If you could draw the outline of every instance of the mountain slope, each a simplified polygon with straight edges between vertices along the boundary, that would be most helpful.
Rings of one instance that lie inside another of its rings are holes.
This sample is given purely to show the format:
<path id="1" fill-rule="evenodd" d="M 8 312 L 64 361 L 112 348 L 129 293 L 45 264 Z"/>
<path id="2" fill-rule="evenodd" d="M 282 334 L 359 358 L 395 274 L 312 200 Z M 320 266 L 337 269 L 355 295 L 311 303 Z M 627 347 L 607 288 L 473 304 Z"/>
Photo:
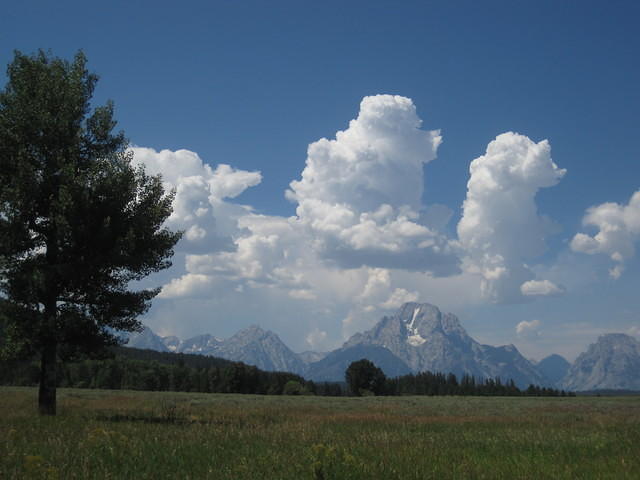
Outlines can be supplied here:
<path id="1" fill-rule="evenodd" d="M 180 342 L 173 351 L 180 353 L 195 353 L 214 356 L 235 361 L 240 361 L 267 371 L 286 371 L 298 374 L 303 374 L 306 367 L 305 363 L 283 343 L 275 333 L 263 330 L 257 326 L 252 326 L 238 332 L 228 339 L 222 339 L 209 335 L 200 335 Z"/>
<path id="2" fill-rule="evenodd" d="M 268 371 L 286 371 L 298 374 L 303 374 L 306 367 L 303 361 L 283 343 L 279 336 L 272 332 L 263 330 L 257 326 L 252 326 L 237 333 L 220 344 L 216 350 L 216 355 L 224 358 L 231 359 L 253 365 Z"/>
<path id="3" fill-rule="evenodd" d="M 145 326 L 141 332 L 135 332 L 125 335 L 128 340 L 125 346 L 135 348 L 153 350 L 161 352 L 168 352 L 169 350 L 163 341 L 163 338 L 154 333 L 150 328 Z"/>
<path id="4" fill-rule="evenodd" d="M 552 383 L 542 376 L 528 360 L 523 357 L 513 345 L 496 347 L 479 344 L 467 334 L 455 315 L 441 313 L 437 307 L 430 304 L 406 303 L 391 317 L 384 317 L 369 331 L 352 336 L 345 344 L 344 348 L 359 345 L 378 345 L 386 348 L 403 361 L 415 372 L 425 371 L 473 375 L 479 378 L 492 377 L 499 377 L 503 379 L 513 379 L 518 386 L 525 387 L 530 384 L 547 385 Z"/>
<path id="5" fill-rule="evenodd" d="M 146 326 L 142 332 L 130 334 L 128 342 L 126 346 L 135 348 L 155 350 L 161 352 L 167 352 L 213 356 L 233 361 L 237 361 L 256 366 L 264 371 L 284 371 L 301 375 L 306 371 L 306 363 L 286 346 L 276 334 L 270 331 L 265 331 L 256 326 L 252 326 L 238 332 L 228 339 L 223 339 L 207 334 L 195 336 L 181 341 L 175 336 L 161 337 L 156 334 Z"/>
<path id="6" fill-rule="evenodd" d="M 557 354 L 553 354 L 546 357 L 536 364 L 536 368 L 548 379 L 556 386 L 560 385 L 560 381 L 565 377 L 571 365 L 565 358 Z"/>
<path id="7" fill-rule="evenodd" d="M 579 391 L 606 389 L 640 390 L 640 342 L 632 337 L 624 334 L 607 334 L 599 337 L 596 343 L 590 345 L 585 353 L 580 354 L 569 370 L 562 382 L 563 387 L 570 390 Z"/>
<path id="8" fill-rule="evenodd" d="M 384 372 L 387 377 L 395 377 L 411 373 L 411 369 L 406 364 L 387 349 L 379 346 L 360 345 L 356 345 L 351 347 L 343 348 L 334 351 L 330 353 L 320 361 L 310 364 L 307 370 L 306 378 L 315 381 L 344 381 L 345 377 L 345 372 L 351 363 L 365 358 L 371 361 Z"/>

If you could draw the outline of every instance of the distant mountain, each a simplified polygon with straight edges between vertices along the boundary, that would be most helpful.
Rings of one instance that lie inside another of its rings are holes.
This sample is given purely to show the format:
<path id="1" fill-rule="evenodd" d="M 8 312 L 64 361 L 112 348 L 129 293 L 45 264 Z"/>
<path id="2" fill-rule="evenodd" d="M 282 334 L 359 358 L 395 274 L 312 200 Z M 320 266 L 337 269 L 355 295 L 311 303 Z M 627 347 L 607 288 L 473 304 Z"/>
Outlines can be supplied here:
<path id="1" fill-rule="evenodd" d="M 168 336 L 166 337 L 162 337 L 162 339 L 163 343 L 168 350 L 168 351 L 172 352 L 176 352 L 177 351 L 179 347 L 181 342 L 179 338 L 175 336 Z"/>
<path id="2" fill-rule="evenodd" d="M 605 360 L 592 360 L 593 367 L 584 366 L 568 368 L 568 362 L 559 355 L 551 355 L 535 365 L 521 355 L 514 345 L 494 346 L 480 344 L 468 335 L 455 315 L 441 312 L 436 306 L 425 303 L 406 303 L 393 316 L 384 316 L 371 330 L 353 335 L 342 347 L 331 352 L 305 352 L 298 354 L 291 351 L 275 333 L 253 326 L 240 331 L 228 339 L 222 339 L 209 334 L 195 336 L 182 341 L 176 337 L 160 337 L 146 327 L 141 333 L 131 334 L 128 346 L 167 352 L 208 355 L 234 361 L 240 361 L 267 371 L 286 371 L 319 381 L 343 381 L 346 367 L 352 362 L 366 357 L 378 366 L 390 377 L 424 371 L 473 375 L 478 379 L 499 377 L 504 380 L 511 379 L 522 389 L 531 384 L 564 388 L 570 390 L 586 390 L 596 388 L 640 388 L 635 383 L 623 382 L 622 378 L 634 378 L 630 370 L 640 371 L 631 353 L 625 356 L 609 354 L 606 368 L 598 366 Z M 633 351 L 638 342 L 623 334 L 626 340 L 618 343 L 617 350 Z"/>
<path id="3" fill-rule="evenodd" d="M 237 333 L 228 339 L 220 342 L 212 355 L 243 362 L 268 371 L 285 371 L 298 374 L 303 374 L 306 368 L 305 363 L 293 352 L 289 349 L 275 333 L 263 330 L 257 326 L 252 326 Z"/>
<path id="4" fill-rule="evenodd" d="M 560 386 L 560 382 L 566 375 L 571 365 L 565 358 L 557 354 L 552 354 L 542 360 L 535 365 L 539 372 L 553 383 L 556 387 Z"/>
<path id="5" fill-rule="evenodd" d="M 140 333 L 133 333 L 129 335 L 129 341 L 126 346 L 135 348 L 156 350 L 162 352 L 208 355 L 233 361 L 237 361 L 256 366 L 264 371 L 285 371 L 301 375 L 305 373 L 307 365 L 300 357 L 289 349 L 275 333 L 263 330 L 257 326 L 252 326 L 238 332 L 228 339 L 223 339 L 207 334 L 195 336 L 182 341 L 174 336 L 160 337 L 147 327 Z"/>
<path id="6" fill-rule="evenodd" d="M 629 335 L 615 333 L 600 336 L 596 343 L 590 345 L 586 352 L 579 355 L 562 381 L 562 386 L 566 389 L 576 391 L 585 391 L 602 389 L 635 390 L 640 390 L 640 342 Z"/>
<path id="7" fill-rule="evenodd" d="M 395 377 L 411 373 L 411 369 L 400 359 L 387 349 L 379 346 L 359 345 L 343 348 L 331 352 L 320 361 L 310 364 L 306 373 L 306 378 L 315 381 L 344 381 L 345 376 L 345 372 L 351 363 L 365 358 L 371 361 L 377 366 L 382 369 L 386 376 L 391 377 Z"/>
<path id="8" fill-rule="evenodd" d="M 163 341 L 163 338 L 155 334 L 150 328 L 145 326 L 141 332 L 135 332 L 128 335 L 128 341 L 125 346 L 129 347 L 143 349 L 153 350 L 161 352 L 166 352 L 170 351 Z"/>
<path id="9" fill-rule="evenodd" d="M 300 359 L 305 363 L 308 364 L 320 361 L 327 356 L 330 352 L 321 352 L 309 351 L 305 351 L 297 354 Z"/>
<path id="10" fill-rule="evenodd" d="M 208 334 L 200 335 L 189 338 L 176 344 L 174 339 L 177 337 L 167 337 L 167 347 L 169 343 L 175 345 L 175 352 L 181 353 L 198 354 L 216 356 L 220 356 L 215 353 L 218 348 L 222 345 L 223 340 Z"/>
<path id="11" fill-rule="evenodd" d="M 394 316 L 385 316 L 369 331 L 353 335 L 345 344 L 345 348 L 361 345 L 375 345 L 384 347 L 406 363 L 414 372 L 426 371 L 447 373 L 451 372 L 459 376 L 466 374 L 473 375 L 477 378 L 499 377 L 505 380 L 512 379 L 520 387 L 525 387 L 530 384 L 547 385 L 551 383 L 526 359 L 521 355 L 515 346 L 511 345 L 497 347 L 480 344 L 470 337 L 453 314 L 442 314 L 436 306 L 429 304 L 405 303 Z"/>

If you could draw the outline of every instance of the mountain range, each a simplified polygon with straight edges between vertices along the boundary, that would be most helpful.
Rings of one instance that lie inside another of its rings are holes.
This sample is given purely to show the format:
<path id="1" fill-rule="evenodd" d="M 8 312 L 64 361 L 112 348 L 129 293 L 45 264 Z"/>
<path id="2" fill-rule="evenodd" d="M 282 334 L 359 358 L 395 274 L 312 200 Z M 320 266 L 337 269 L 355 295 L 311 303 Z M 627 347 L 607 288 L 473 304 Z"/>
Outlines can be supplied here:
<path id="1" fill-rule="evenodd" d="M 480 344 L 468 335 L 455 315 L 441 312 L 436 306 L 426 303 L 405 303 L 393 316 L 384 316 L 371 330 L 353 335 L 339 348 L 330 352 L 305 352 L 298 354 L 290 350 L 274 332 L 266 331 L 255 325 L 242 330 L 226 340 L 210 335 L 199 335 L 182 341 L 174 336 L 160 337 L 146 326 L 142 332 L 129 335 L 128 346 L 168 352 L 192 353 L 214 356 L 250 364 L 269 371 L 289 371 L 315 381 L 343 381 L 346 367 L 354 361 L 367 357 L 390 377 L 425 371 L 473 375 L 477 378 L 498 377 L 504 380 L 511 379 L 522 389 L 530 384 L 560 388 L 575 391 L 603 389 L 640 389 L 640 342 L 625 334 L 611 334 L 602 336 L 571 364 L 560 355 L 554 354 L 536 363 L 524 358 L 514 345 L 494 346 Z"/>

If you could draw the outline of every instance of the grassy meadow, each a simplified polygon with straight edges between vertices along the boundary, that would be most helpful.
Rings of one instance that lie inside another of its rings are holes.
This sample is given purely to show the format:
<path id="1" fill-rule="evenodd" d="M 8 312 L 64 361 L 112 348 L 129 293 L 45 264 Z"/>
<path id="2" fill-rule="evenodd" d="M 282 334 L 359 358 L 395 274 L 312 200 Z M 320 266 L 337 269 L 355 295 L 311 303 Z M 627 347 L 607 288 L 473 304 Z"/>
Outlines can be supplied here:
<path id="1" fill-rule="evenodd" d="M 57 417 L 43 418 L 36 415 L 36 388 L 0 387 L 0 478 L 98 478 L 333 479 L 391 479 L 502 478 L 506 479 L 583 478 L 640 478 L 640 397 L 519 398 L 515 397 L 377 397 L 347 398 L 271 396 L 59 389 Z"/>

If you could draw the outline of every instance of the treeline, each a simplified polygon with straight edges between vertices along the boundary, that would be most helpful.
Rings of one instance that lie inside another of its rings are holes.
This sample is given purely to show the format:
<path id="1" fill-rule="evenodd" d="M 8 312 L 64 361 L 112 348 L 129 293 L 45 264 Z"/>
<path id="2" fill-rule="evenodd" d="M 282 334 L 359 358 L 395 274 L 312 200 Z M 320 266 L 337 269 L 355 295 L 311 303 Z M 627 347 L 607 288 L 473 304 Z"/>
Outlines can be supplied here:
<path id="1" fill-rule="evenodd" d="M 294 394 L 314 393 L 315 385 L 299 376 L 288 372 L 267 372 L 246 364 L 213 357 L 199 355 L 177 354 L 130 348 L 117 347 L 113 350 L 114 358 L 100 359 L 86 359 L 79 361 L 58 363 L 58 387 L 163 391 L 183 391 L 187 392 L 265 394 L 277 395 L 285 393 Z M 14 364 L 3 364 L 0 370 L 0 384 L 32 386 L 39 383 L 39 366 L 37 361 Z"/>
<path id="2" fill-rule="evenodd" d="M 346 382 L 331 382 L 315 383 L 295 374 L 284 372 L 266 372 L 254 366 L 215 357 L 192 354 L 180 354 L 124 347 L 116 347 L 111 350 L 112 357 L 104 359 L 86 359 L 58 364 L 58 387 L 80 388 L 199 392 L 206 393 L 280 394 L 335 396 L 358 395 L 416 395 L 553 396 L 575 395 L 555 389 L 530 385 L 526 390 L 520 390 L 512 380 L 505 382 L 498 378 L 477 379 L 473 376 L 463 375 L 460 380 L 452 373 L 448 374 L 425 372 L 392 378 L 387 378 L 382 371 L 371 362 L 365 359 L 352 363 L 347 370 Z M 0 385 L 34 386 L 39 384 L 40 364 L 36 360 L 29 362 L 0 363 Z"/>
<path id="3" fill-rule="evenodd" d="M 454 395 L 463 396 L 467 395 L 480 396 L 568 396 L 565 391 L 531 385 L 524 391 L 518 388 L 512 379 L 504 382 L 499 378 L 489 378 L 478 380 L 473 375 L 463 375 L 459 382 L 455 374 L 434 373 L 427 371 L 416 374 L 410 374 L 393 378 L 387 378 L 382 370 L 367 359 L 361 359 L 350 364 L 345 373 L 345 378 L 349 391 L 353 395 Z"/>
<path id="4" fill-rule="evenodd" d="M 463 396 L 467 395 L 476 396 L 563 396 L 574 395 L 561 390 L 531 385 L 525 390 L 519 389 L 511 379 L 504 383 L 500 378 L 477 379 L 470 375 L 463 375 L 460 380 L 453 374 L 434 373 L 428 371 L 417 374 L 410 374 L 399 377 L 386 379 L 385 386 L 386 394 L 391 395 L 456 395 Z"/>

